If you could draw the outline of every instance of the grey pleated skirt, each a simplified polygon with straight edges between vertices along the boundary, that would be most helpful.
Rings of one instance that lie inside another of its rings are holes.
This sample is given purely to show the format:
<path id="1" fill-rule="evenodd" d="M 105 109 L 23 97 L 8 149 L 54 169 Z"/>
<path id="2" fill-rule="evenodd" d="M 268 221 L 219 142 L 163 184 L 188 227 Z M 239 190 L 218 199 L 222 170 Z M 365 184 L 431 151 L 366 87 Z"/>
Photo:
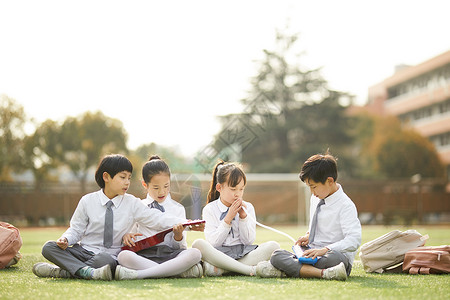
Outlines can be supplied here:
<path id="1" fill-rule="evenodd" d="M 238 245 L 214 247 L 218 250 L 231 257 L 236 260 L 241 258 L 243 257 L 250 252 L 254 250 L 259 246 L 257 245 L 246 245 L 240 244 Z"/>
<path id="2" fill-rule="evenodd" d="M 174 258 L 184 250 L 185 249 L 174 249 L 167 245 L 156 245 L 149 248 L 137 252 L 137 254 L 148 259 L 160 264 L 170 260 Z"/>

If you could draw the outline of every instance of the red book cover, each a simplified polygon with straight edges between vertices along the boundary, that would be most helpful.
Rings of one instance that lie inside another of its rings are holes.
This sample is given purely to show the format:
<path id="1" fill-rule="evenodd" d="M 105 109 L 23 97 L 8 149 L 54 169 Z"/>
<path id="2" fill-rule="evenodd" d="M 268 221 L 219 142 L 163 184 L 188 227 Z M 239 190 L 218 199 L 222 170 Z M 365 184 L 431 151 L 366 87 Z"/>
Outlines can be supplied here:
<path id="1" fill-rule="evenodd" d="M 137 252 L 148 248 L 158 244 L 164 241 L 165 235 L 172 231 L 174 229 L 172 228 L 165 230 L 154 235 L 136 242 L 135 246 L 131 247 L 127 246 L 124 246 L 120 249 L 125 250 L 129 250 L 135 252 Z M 203 220 L 197 220 L 195 221 L 191 221 L 183 224 L 183 226 L 188 226 L 200 224 L 205 223 L 205 221 Z"/>

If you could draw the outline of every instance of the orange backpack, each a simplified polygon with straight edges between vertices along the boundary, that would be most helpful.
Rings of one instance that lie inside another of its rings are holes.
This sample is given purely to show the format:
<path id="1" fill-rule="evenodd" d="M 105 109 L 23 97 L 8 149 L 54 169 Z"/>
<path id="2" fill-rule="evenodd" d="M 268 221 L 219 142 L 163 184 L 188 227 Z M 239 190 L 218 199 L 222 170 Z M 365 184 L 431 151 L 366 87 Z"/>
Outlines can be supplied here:
<path id="1" fill-rule="evenodd" d="M 18 229 L 12 225 L 8 223 L 4 222 L 0 222 L 0 269 L 3 269 L 17 263 L 21 257 L 19 251 L 22 245 L 22 240 Z"/>
<path id="2" fill-rule="evenodd" d="M 450 245 L 444 245 L 442 246 L 434 246 L 420 247 L 410 250 L 406 252 L 403 264 L 403 272 L 411 274 L 433 274 L 450 273 Z"/>

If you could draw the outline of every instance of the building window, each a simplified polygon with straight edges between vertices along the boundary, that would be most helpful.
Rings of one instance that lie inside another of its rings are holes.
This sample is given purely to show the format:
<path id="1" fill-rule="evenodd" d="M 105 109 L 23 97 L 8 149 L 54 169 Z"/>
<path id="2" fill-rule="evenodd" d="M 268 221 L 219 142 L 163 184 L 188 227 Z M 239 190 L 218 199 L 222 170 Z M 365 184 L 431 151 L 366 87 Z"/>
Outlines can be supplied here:
<path id="1" fill-rule="evenodd" d="M 387 101 L 391 100 L 394 98 L 404 95 L 419 92 L 422 90 L 432 90 L 438 88 L 438 87 L 447 85 L 450 80 L 450 62 L 449 64 L 425 74 L 419 76 L 397 85 L 392 87 L 388 88 L 388 97 Z"/>

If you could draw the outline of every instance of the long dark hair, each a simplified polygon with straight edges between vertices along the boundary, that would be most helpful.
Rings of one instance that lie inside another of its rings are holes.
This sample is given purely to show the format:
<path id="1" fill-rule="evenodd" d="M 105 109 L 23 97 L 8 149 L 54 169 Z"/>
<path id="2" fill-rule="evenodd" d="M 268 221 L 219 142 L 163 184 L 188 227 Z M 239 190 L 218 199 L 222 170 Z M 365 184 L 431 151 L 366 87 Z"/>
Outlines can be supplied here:
<path id="1" fill-rule="evenodd" d="M 150 183 L 151 180 L 153 176 L 160 174 L 166 174 L 170 177 L 171 173 L 169 167 L 165 161 L 161 159 L 158 155 L 152 155 L 149 159 L 144 165 L 142 169 L 142 177 L 143 179 L 146 184 Z"/>
<path id="2" fill-rule="evenodd" d="M 213 176 L 207 198 L 207 203 L 217 200 L 220 196 L 220 192 L 217 191 L 216 188 L 217 183 L 221 184 L 226 183 L 231 187 L 236 187 L 243 179 L 246 186 L 246 176 L 241 165 L 237 163 L 226 163 L 220 159 L 219 162 L 215 165 L 212 176 Z"/>

